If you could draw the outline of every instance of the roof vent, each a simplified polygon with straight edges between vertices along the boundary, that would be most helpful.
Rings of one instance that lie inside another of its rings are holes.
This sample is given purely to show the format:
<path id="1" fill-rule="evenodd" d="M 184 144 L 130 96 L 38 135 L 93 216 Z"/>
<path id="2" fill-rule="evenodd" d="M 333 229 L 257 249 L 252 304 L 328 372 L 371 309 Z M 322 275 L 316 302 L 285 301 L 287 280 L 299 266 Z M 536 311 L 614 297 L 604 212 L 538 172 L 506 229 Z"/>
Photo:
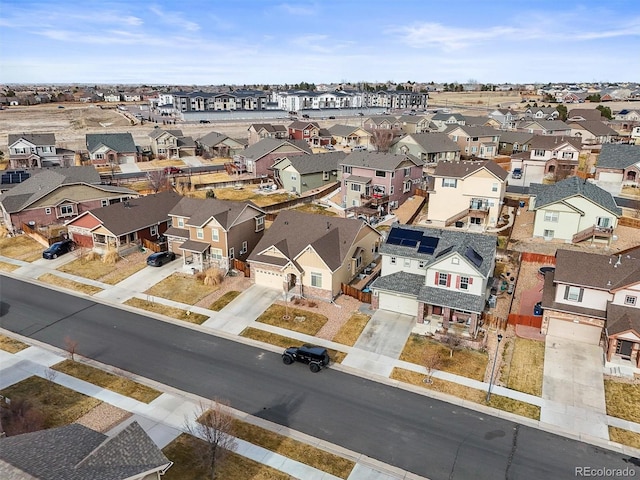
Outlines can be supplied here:
<path id="1" fill-rule="evenodd" d="M 124 208 L 130 208 L 130 202 L 127 200 L 125 200 L 124 203 Z"/>
<path id="2" fill-rule="evenodd" d="M 623 255 L 618 255 L 618 259 L 615 265 L 613 266 L 616 267 L 618 266 L 621 265 L 621 256 Z"/>
<path id="3" fill-rule="evenodd" d="M 612 284 L 613 283 L 609 280 L 607 283 L 607 286 L 611 286 Z"/>

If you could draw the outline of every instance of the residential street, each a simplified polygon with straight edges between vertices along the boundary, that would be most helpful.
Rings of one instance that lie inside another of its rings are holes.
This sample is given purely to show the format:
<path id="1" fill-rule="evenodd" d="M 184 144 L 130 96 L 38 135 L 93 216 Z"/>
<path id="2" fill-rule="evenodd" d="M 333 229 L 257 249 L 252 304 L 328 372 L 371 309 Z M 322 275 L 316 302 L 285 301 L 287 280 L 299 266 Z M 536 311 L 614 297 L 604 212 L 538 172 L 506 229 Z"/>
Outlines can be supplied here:
<path id="1" fill-rule="evenodd" d="M 362 453 L 371 457 L 433 479 L 456 478 L 575 478 L 575 466 L 622 468 L 631 466 L 629 457 L 461 407 L 331 369 L 314 376 L 301 365 L 284 366 L 278 354 L 146 317 L 89 300 L 2 276 L 2 303 L 0 327 L 63 348 L 65 336 L 72 335 L 80 354 L 177 388 L 210 398 L 226 398 L 238 409 Z"/>

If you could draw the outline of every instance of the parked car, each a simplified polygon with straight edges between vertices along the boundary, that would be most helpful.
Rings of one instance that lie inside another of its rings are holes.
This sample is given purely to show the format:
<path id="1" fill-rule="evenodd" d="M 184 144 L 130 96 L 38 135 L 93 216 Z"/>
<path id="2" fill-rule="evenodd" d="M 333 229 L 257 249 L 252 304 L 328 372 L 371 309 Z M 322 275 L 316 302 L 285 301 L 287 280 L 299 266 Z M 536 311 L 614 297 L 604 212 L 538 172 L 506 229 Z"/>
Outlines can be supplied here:
<path id="1" fill-rule="evenodd" d="M 177 174 L 182 173 L 182 170 L 179 168 L 173 166 L 169 166 L 164 168 L 164 173 L 168 175 Z"/>
<path id="2" fill-rule="evenodd" d="M 367 149 L 367 147 L 363 145 L 357 145 L 351 148 L 352 153 L 353 152 L 366 151 Z"/>
<path id="3" fill-rule="evenodd" d="M 210 120 L 205 120 L 203 119 L 198 122 L 201 124 L 207 124 L 211 123 Z"/>
<path id="4" fill-rule="evenodd" d="M 328 118 L 332 120 L 333 120 L 337 117 L 333 116 L 329 116 Z"/>
<path id="5" fill-rule="evenodd" d="M 175 260 L 176 256 L 174 252 L 158 252 L 150 255 L 147 259 L 147 265 L 156 267 L 160 267 L 169 262 Z"/>
<path id="6" fill-rule="evenodd" d="M 328 144 L 323 147 L 327 150 L 335 150 L 335 148 L 332 144 Z"/>
<path id="7" fill-rule="evenodd" d="M 535 316 L 542 316 L 543 313 L 542 302 L 538 302 L 534 305 L 533 314 Z"/>
<path id="8" fill-rule="evenodd" d="M 522 177 L 522 169 L 520 168 L 515 168 L 512 173 L 512 178 L 515 179 L 521 179 Z"/>
<path id="9" fill-rule="evenodd" d="M 66 239 L 61 241 L 53 243 L 50 247 L 43 251 L 43 259 L 54 259 L 61 255 L 65 254 L 75 249 L 75 243 L 70 239 Z"/>
<path id="10" fill-rule="evenodd" d="M 303 114 L 302 117 L 304 119 L 308 119 L 310 118 L 308 114 Z"/>
<path id="11" fill-rule="evenodd" d="M 323 368 L 329 365 L 330 359 L 326 348 L 307 344 L 300 347 L 290 347 L 285 350 L 282 355 L 283 364 L 289 365 L 293 363 L 294 361 L 308 364 L 310 369 L 313 373 L 317 373 Z"/>

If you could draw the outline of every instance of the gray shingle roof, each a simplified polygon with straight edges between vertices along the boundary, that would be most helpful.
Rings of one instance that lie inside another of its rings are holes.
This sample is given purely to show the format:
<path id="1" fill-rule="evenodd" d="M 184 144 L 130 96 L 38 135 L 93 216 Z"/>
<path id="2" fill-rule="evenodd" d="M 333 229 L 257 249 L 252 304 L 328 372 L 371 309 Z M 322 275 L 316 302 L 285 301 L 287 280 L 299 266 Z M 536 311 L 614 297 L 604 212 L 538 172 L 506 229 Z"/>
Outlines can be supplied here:
<path id="1" fill-rule="evenodd" d="M 459 152 L 461 147 L 447 135 L 438 131 L 438 133 L 426 133 L 410 134 L 400 139 L 398 142 L 402 143 L 403 138 L 411 137 L 424 151 L 426 153 L 453 152 Z"/>
<path id="2" fill-rule="evenodd" d="M 347 155 L 345 152 L 337 151 L 332 152 L 307 155 L 297 155 L 287 159 L 293 168 L 301 175 L 316 173 L 335 171 Z"/>
<path id="3" fill-rule="evenodd" d="M 107 134 L 86 134 L 86 144 L 89 152 L 93 152 L 102 145 L 106 146 L 115 151 L 121 153 L 136 153 L 136 146 L 131 133 L 109 133 Z"/>
<path id="4" fill-rule="evenodd" d="M 596 166 L 602 168 L 625 169 L 634 164 L 640 163 L 640 145 L 612 144 L 603 144 Z"/>
<path id="5" fill-rule="evenodd" d="M 198 141 L 200 144 L 212 147 L 216 145 L 225 140 L 229 136 L 213 131 L 200 138 Z"/>
<path id="6" fill-rule="evenodd" d="M 0 439 L 0 477 L 8 479 L 10 474 L 16 475 L 16 469 L 39 480 L 84 480 L 98 478 L 102 480 L 123 480 L 146 472 L 162 470 L 171 464 L 136 421 L 117 434 L 110 437 L 79 424 L 75 424 Z"/>
<path id="7" fill-rule="evenodd" d="M 603 122 L 599 121 L 585 120 L 586 121 L 572 122 L 570 125 L 572 129 L 583 129 L 597 136 L 603 136 L 608 135 L 615 136 L 619 134 L 610 127 Z"/>
<path id="8" fill-rule="evenodd" d="M 424 260 L 427 268 L 432 264 L 439 261 L 454 252 L 459 253 L 461 257 L 466 258 L 468 248 L 472 248 L 481 258 L 481 263 L 476 266 L 469 260 L 470 264 L 483 276 L 487 277 L 491 274 L 496 248 L 496 237 L 479 233 L 463 232 L 451 229 L 442 229 L 409 225 L 401 225 L 394 223 L 385 242 L 381 246 L 379 251 L 383 254 L 394 255 L 402 257 Z M 432 254 L 418 252 L 419 244 L 412 247 L 387 243 L 396 228 L 399 231 L 405 230 L 421 232 L 423 237 L 431 237 L 439 239 L 437 246 Z"/>
<path id="9" fill-rule="evenodd" d="M 242 152 L 242 156 L 246 158 L 257 160 L 267 155 L 283 145 L 289 145 L 293 146 L 301 152 L 311 154 L 312 152 L 307 143 L 301 140 L 288 140 L 272 138 L 264 138 L 249 147 Z"/>
<path id="10" fill-rule="evenodd" d="M 534 211 L 551 204 L 576 196 L 581 196 L 591 200 L 591 201 L 619 217 L 622 215 L 622 209 L 618 207 L 610 193 L 594 184 L 577 177 L 570 177 L 551 185 L 535 184 L 531 184 L 529 194 L 536 197 Z"/>
<path id="11" fill-rule="evenodd" d="M 484 310 L 486 301 L 484 295 L 474 295 L 458 291 L 424 285 L 421 289 L 417 299 L 422 302 L 476 313 L 480 313 Z"/>
<path id="12" fill-rule="evenodd" d="M 169 220 L 169 211 L 179 202 L 182 197 L 178 194 L 172 191 L 169 191 L 132 199 L 125 202 L 116 203 L 108 206 L 91 210 L 90 214 L 99 219 L 104 227 L 114 234 L 118 236 L 137 231 Z"/>
<path id="13" fill-rule="evenodd" d="M 425 277 L 422 275 L 405 272 L 395 272 L 395 273 L 381 277 L 379 277 L 371 284 L 371 288 L 399 293 L 414 296 L 418 296 L 425 282 Z"/>
<path id="14" fill-rule="evenodd" d="M 453 124 L 455 125 L 450 125 L 445 129 L 445 133 L 449 134 L 452 131 L 456 129 L 462 129 L 468 136 L 473 137 L 480 137 L 495 136 L 499 137 L 502 132 L 491 127 L 485 126 L 475 126 L 461 125 Z"/>
<path id="15" fill-rule="evenodd" d="M 444 161 L 438 162 L 434 171 L 433 176 L 439 177 L 456 178 L 464 178 L 480 170 L 486 169 L 498 178 L 504 180 L 508 177 L 508 172 L 502 168 L 495 162 L 492 159 L 487 161 Z"/>
<path id="16" fill-rule="evenodd" d="M 371 168 L 372 169 L 388 171 L 395 171 L 399 166 L 401 164 L 407 160 L 417 166 L 421 166 L 425 163 L 423 161 L 411 155 L 370 152 L 352 152 L 343 160 L 342 165 Z"/>
<path id="17" fill-rule="evenodd" d="M 249 206 L 256 209 L 256 215 L 262 211 L 250 202 L 229 201 L 210 198 L 202 199 L 183 197 L 169 212 L 170 216 L 188 217 L 187 225 L 200 227 L 213 217 L 226 231 L 230 228 L 242 212 Z"/>
<path id="18" fill-rule="evenodd" d="M 625 256 L 607 255 L 563 249 L 558 249 L 556 253 L 556 262 L 555 281 L 558 282 L 582 286 L 586 286 L 598 289 L 609 290 L 626 287 L 640 281 L 640 259 Z M 621 263 L 616 266 L 619 258 Z M 586 264 L 590 268 L 585 268 Z"/>
<path id="19" fill-rule="evenodd" d="M 11 147 L 15 143 L 21 139 L 23 139 L 35 145 L 42 146 L 48 146 L 55 145 L 55 134 L 51 133 L 45 134 L 8 134 L 8 146 Z"/>
<path id="20" fill-rule="evenodd" d="M 507 131 L 503 131 L 500 135 L 500 142 L 510 144 L 517 143 L 521 145 L 528 143 L 534 138 L 534 134 L 525 132 Z"/>
<path id="21" fill-rule="evenodd" d="M 546 130 L 554 131 L 555 130 L 569 130 L 570 128 L 566 123 L 560 120 L 547 120 L 537 119 L 535 120 L 526 122 L 525 129 L 527 124 L 528 125 L 532 123 L 537 123 Z"/>
<path id="22" fill-rule="evenodd" d="M 533 135 L 535 136 L 531 139 L 529 151 L 537 149 L 550 150 L 554 150 L 566 143 L 568 143 L 578 150 L 581 150 L 582 141 L 578 137 L 547 135 Z"/>

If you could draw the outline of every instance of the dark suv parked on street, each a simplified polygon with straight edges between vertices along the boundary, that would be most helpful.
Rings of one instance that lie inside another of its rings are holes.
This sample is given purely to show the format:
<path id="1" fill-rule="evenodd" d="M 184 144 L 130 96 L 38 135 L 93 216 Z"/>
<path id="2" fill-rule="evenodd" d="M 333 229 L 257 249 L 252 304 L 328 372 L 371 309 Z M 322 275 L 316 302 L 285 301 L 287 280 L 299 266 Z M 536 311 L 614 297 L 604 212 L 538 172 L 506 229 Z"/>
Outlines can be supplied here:
<path id="1" fill-rule="evenodd" d="M 330 362 L 330 358 L 328 354 L 327 349 L 323 347 L 305 344 L 300 347 L 290 347 L 285 350 L 282 355 L 283 363 L 290 365 L 295 361 L 308 364 L 310 369 L 313 373 L 317 373 L 324 367 L 328 366 Z"/>

